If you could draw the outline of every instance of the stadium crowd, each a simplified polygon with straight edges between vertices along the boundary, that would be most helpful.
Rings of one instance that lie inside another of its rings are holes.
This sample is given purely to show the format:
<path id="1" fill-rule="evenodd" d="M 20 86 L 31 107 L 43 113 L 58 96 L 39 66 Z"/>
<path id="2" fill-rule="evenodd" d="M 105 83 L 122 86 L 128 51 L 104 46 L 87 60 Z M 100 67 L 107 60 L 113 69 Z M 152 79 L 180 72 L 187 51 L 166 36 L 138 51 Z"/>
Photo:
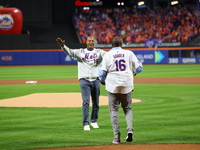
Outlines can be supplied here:
<path id="1" fill-rule="evenodd" d="M 193 5 L 186 5 L 182 6 L 180 5 L 170 7 L 166 9 L 152 10 L 145 8 L 139 9 L 135 7 L 126 7 L 104 8 L 90 8 L 89 12 L 78 11 L 74 14 L 73 18 L 75 23 L 76 30 L 82 42 L 85 43 L 89 34 L 95 37 L 98 43 L 111 43 L 111 39 L 116 35 L 120 36 L 123 40 L 124 43 L 131 43 L 142 42 L 153 39 L 151 38 L 160 39 L 165 42 L 182 41 L 189 41 L 191 37 L 200 34 L 200 11 Z"/>

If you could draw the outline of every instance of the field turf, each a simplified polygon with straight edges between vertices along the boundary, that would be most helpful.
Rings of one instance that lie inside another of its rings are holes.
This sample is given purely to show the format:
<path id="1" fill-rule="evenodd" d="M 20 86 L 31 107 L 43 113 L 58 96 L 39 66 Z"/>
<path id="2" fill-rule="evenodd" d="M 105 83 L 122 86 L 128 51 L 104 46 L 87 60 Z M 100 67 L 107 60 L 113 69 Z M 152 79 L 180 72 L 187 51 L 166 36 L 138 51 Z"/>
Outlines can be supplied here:
<path id="1" fill-rule="evenodd" d="M 132 97 L 143 101 L 132 105 L 134 118 L 133 122 L 134 128 L 134 141 L 130 143 L 125 143 L 126 131 L 126 125 L 123 112 L 120 108 L 120 120 L 121 140 L 122 144 L 169 144 L 173 143 L 180 144 L 200 144 L 200 96 L 199 92 L 200 84 L 189 85 L 169 84 L 136 84 Z M 98 123 L 101 129 L 92 129 L 89 132 L 83 131 L 82 123 L 82 109 L 78 107 L 74 108 L 41 108 L 21 107 L 17 108 L 13 107 L 0 107 L 0 149 L 5 150 L 9 150 L 13 149 L 18 150 L 60 147 L 80 146 L 103 145 L 110 145 L 113 139 L 113 134 L 109 114 L 108 106 L 100 106 L 99 118 Z M 77 78 L 77 66 L 12 66 L 8 67 L 0 67 L 0 82 L 3 80 L 33 79 L 54 79 Z M 80 92 L 80 88 L 78 83 L 71 84 L 57 84 L 17 85 L 0 85 L 0 100 L 7 98 L 17 97 L 34 93 L 55 93 Z M 144 65 L 144 71 L 137 77 L 200 77 L 200 65 Z M 108 96 L 104 86 L 101 86 L 101 95 Z M 72 101 L 74 100 L 66 97 L 67 100 Z"/>

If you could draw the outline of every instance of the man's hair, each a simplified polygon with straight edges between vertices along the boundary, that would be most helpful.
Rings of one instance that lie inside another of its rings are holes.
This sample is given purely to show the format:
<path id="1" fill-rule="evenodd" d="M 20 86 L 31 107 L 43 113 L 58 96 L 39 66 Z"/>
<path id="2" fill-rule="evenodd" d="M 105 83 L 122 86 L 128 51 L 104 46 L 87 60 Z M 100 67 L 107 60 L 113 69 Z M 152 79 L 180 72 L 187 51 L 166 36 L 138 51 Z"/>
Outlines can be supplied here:
<path id="1" fill-rule="evenodd" d="M 94 38 L 93 36 L 89 36 L 88 35 L 87 40 L 90 38 L 91 38 L 95 39 Z"/>
<path id="2" fill-rule="evenodd" d="M 115 36 L 112 40 L 112 47 L 121 47 L 122 45 L 122 40 L 117 36 Z"/>

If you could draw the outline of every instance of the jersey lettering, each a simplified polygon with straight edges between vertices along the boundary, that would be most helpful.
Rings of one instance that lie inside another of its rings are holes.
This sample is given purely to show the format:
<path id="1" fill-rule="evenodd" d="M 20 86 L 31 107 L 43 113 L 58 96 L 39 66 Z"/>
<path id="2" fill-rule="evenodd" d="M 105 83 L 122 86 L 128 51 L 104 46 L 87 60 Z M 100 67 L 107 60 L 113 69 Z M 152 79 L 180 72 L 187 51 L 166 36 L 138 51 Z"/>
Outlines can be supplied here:
<path id="1" fill-rule="evenodd" d="M 86 53 L 84 57 L 81 59 L 84 60 L 94 59 L 98 57 L 99 56 L 95 53 L 91 55 L 88 53 Z"/>
<path id="2" fill-rule="evenodd" d="M 126 61 L 123 59 L 119 60 L 116 60 L 115 63 L 116 67 L 116 71 L 125 71 L 126 69 L 126 63 L 125 65 Z"/>
<path id="3" fill-rule="evenodd" d="M 98 64 L 99 60 L 98 59 L 94 59 L 94 63 L 95 65 Z"/>
<path id="4" fill-rule="evenodd" d="M 124 54 L 116 54 L 112 56 L 115 58 L 124 57 Z"/>

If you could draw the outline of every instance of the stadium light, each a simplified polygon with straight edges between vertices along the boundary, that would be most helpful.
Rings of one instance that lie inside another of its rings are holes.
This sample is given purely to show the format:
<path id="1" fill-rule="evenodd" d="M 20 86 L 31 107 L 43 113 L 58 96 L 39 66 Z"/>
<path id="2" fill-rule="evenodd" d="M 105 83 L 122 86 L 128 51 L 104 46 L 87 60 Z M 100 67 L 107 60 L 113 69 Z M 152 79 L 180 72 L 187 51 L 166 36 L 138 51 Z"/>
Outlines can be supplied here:
<path id="1" fill-rule="evenodd" d="M 139 3 L 138 1 L 138 6 L 144 5 L 144 1 L 140 1 Z"/>
<path id="2" fill-rule="evenodd" d="M 178 4 L 178 1 L 171 1 L 171 5 L 174 5 Z"/>
<path id="3" fill-rule="evenodd" d="M 122 2 L 117 2 L 118 7 L 119 6 L 122 6 L 126 3 Z"/>

